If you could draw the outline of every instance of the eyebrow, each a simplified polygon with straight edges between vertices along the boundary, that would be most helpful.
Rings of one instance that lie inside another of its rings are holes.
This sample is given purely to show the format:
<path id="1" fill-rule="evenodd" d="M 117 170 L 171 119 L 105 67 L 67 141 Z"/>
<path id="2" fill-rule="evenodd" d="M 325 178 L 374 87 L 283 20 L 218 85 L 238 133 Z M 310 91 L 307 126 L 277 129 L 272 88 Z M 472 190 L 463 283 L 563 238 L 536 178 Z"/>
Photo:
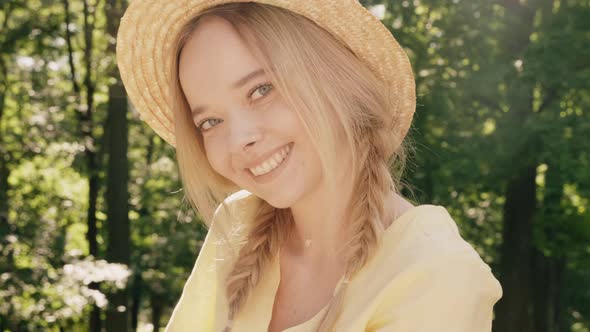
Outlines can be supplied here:
<path id="1" fill-rule="evenodd" d="M 243 86 L 253 79 L 264 74 L 265 70 L 261 68 L 253 71 L 238 80 L 232 84 L 231 83 L 231 88 L 236 89 L 237 89 Z M 205 108 L 204 106 L 195 106 L 191 111 L 191 113 L 193 117 L 203 112 Z"/>

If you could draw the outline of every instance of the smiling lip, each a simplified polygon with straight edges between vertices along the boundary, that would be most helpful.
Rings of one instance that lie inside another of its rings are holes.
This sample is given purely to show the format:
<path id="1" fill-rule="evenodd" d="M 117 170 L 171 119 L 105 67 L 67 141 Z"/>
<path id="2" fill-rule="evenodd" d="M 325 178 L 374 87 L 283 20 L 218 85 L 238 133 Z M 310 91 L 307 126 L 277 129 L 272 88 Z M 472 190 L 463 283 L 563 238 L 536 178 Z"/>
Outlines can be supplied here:
<path id="1" fill-rule="evenodd" d="M 285 168 L 287 163 L 288 163 L 293 151 L 293 147 L 294 143 L 289 143 L 290 149 L 289 153 L 285 157 L 281 164 L 274 169 L 267 173 L 260 175 L 256 176 L 248 169 L 245 171 L 252 177 L 253 181 L 259 184 L 265 184 L 270 182 L 280 175 L 281 171 Z M 275 151 L 277 151 L 283 148 L 283 146 Z M 269 156 L 273 155 L 271 153 Z"/>
<path id="2" fill-rule="evenodd" d="M 287 145 L 292 146 L 293 142 L 286 144 L 275 149 L 269 152 L 262 155 L 246 165 L 245 169 L 246 169 L 248 172 L 250 168 L 254 168 L 260 165 L 276 153 L 282 149 Z"/>

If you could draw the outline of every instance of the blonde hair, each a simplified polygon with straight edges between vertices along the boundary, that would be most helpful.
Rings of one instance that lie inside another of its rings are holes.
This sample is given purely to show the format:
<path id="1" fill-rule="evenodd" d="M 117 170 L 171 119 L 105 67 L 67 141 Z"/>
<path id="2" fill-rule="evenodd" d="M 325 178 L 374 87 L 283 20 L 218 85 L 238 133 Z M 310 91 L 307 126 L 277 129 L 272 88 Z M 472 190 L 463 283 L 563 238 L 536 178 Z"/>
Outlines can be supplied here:
<path id="1" fill-rule="evenodd" d="M 205 154 L 202 138 L 195 129 L 190 114 L 188 103 L 182 92 L 178 78 L 178 59 L 182 49 L 204 16 L 217 16 L 230 22 L 261 64 L 288 105 L 299 117 L 312 142 L 316 145 L 329 188 L 337 188 L 333 170 L 343 166 L 336 163 L 338 152 L 333 147 L 344 138 L 351 157 L 353 195 L 348 207 L 352 235 L 343 254 L 347 263 L 345 280 L 350 280 L 366 263 L 379 244 L 381 234 L 386 226 L 384 203 L 386 197 L 392 190 L 398 194 L 402 187 L 401 176 L 405 167 L 408 141 L 401 141 L 393 128 L 397 120 L 392 114 L 388 96 L 389 91 L 385 83 L 347 47 L 309 19 L 279 7 L 254 3 L 230 3 L 211 8 L 189 22 L 178 37 L 172 76 L 177 153 L 179 168 L 187 197 L 204 219 L 209 221 L 216 207 L 231 193 L 240 189 L 229 180 L 216 173 L 210 166 Z M 261 274 L 290 232 L 293 226 L 293 218 L 289 209 L 278 209 L 263 201 L 256 212 L 253 226 L 226 280 L 226 290 L 229 305 L 228 320 L 233 321 L 258 282 Z M 339 316 L 347 286 L 345 281 L 334 296 L 320 325 L 319 331 L 330 331 Z"/>

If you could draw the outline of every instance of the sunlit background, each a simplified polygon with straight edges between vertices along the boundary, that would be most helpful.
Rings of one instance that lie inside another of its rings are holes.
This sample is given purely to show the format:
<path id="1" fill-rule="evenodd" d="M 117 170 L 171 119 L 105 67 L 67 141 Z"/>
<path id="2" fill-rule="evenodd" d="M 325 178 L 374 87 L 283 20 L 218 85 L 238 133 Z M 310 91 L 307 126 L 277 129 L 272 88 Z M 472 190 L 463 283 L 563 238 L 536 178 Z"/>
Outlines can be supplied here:
<path id="1" fill-rule="evenodd" d="M 121 0 L 0 0 L 0 331 L 162 331 L 194 263 L 206 231 L 183 198 L 173 151 L 142 122 L 125 97 L 114 61 L 114 37 L 126 2 Z M 410 57 L 416 75 L 418 106 L 410 136 L 415 148 L 404 179 L 411 185 L 417 203 L 444 205 L 458 223 L 462 234 L 477 250 L 503 285 L 504 296 L 495 306 L 494 332 L 590 332 L 590 0 L 392 0 L 388 1 L 361 1 L 390 29 Z"/>

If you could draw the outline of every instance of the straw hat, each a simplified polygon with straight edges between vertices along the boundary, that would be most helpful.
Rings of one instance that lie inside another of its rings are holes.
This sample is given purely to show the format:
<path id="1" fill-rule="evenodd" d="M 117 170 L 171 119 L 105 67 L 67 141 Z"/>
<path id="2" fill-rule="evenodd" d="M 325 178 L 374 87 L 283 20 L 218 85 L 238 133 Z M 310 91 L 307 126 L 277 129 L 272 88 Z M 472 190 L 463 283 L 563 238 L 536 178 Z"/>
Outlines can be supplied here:
<path id="1" fill-rule="evenodd" d="M 129 98 L 143 119 L 167 142 L 175 146 L 173 115 L 171 107 L 171 92 L 169 87 L 171 62 L 173 54 L 173 38 L 187 22 L 208 8 L 230 2 L 247 2 L 243 0 L 133 0 L 121 20 L 117 38 L 116 52 L 119 70 Z M 392 129 L 399 134 L 399 143 L 405 136 L 410 126 L 415 109 L 415 82 L 408 57 L 389 31 L 377 18 L 355 0 L 256 0 L 251 1 L 285 8 L 306 17 L 334 35 L 338 40 L 345 44 L 360 58 L 382 79 L 390 86 L 392 120 L 397 118 Z"/>

